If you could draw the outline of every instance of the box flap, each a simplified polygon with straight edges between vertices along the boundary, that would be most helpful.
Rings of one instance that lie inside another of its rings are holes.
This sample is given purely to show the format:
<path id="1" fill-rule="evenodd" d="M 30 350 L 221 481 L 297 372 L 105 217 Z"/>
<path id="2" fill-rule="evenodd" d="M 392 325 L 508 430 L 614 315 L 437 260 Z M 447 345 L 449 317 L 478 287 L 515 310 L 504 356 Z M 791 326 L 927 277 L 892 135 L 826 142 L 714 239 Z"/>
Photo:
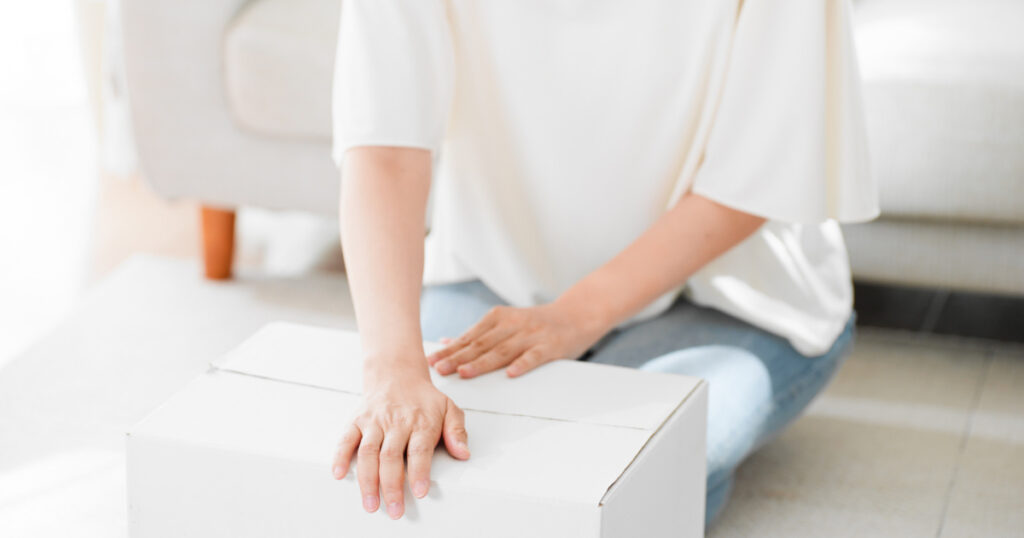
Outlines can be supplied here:
<path id="1" fill-rule="evenodd" d="M 341 392 L 322 390 L 214 370 L 194 380 L 131 429 L 130 438 L 178 443 L 205 451 L 261 457 L 267 462 L 247 473 L 269 480 L 271 476 L 293 473 L 299 466 L 315 469 L 317 476 L 329 481 L 329 470 L 337 442 L 348 425 L 342 418 L 351 414 L 359 406 L 359 397 Z M 466 414 L 472 457 L 468 462 L 455 460 L 440 446 L 435 453 L 431 469 L 433 494 L 428 499 L 416 499 L 407 492 L 406 502 L 417 504 L 420 515 L 426 517 L 427 503 L 446 502 L 459 492 L 491 495 L 553 503 L 582 503 L 596 508 L 608 487 L 616 480 L 653 434 L 644 430 L 538 419 L 468 410 Z M 335 487 L 356 493 L 357 487 L 352 474 Z M 153 464 L 163 466 L 183 464 L 162 458 Z M 353 497 L 351 507 L 358 508 L 358 499 Z M 133 454 L 130 459 L 138 461 L 141 455 Z"/>
<path id="2" fill-rule="evenodd" d="M 519 378 L 509 379 L 502 369 L 467 381 L 455 375 L 445 377 L 430 371 L 435 384 L 465 410 L 469 410 L 648 430 L 655 431 L 701 381 L 697 378 L 640 371 L 628 368 L 561 360 L 544 366 Z M 274 323 L 266 326 L 230 353 L 214 362 L 214 367 L 221 370 L 353 394 L 360 394 L 362 353 L 358 333 L 285 323 Z M 558 399 L 536 397 L 559 393 Z M 425 344 L 429 351 L 437 348 L 437 344 Z"/>

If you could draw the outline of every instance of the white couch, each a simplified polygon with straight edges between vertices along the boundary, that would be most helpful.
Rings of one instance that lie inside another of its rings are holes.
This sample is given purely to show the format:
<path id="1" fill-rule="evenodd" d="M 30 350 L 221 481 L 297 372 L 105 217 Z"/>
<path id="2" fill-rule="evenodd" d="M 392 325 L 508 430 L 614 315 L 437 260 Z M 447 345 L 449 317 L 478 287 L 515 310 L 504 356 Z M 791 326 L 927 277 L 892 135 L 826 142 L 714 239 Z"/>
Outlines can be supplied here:
<path id="1" fill-rule="evenodd" d="M 846 227 L 855 275 L 864 280 L 1024 295 L 1024 33 L 1017 28 L 1024 17 L 1024 4 L 1018 0 L 856 0 L 856 36 L 861 54 L 874 162 L 881 184 L 883 217 L 875 223 Z M 142 172 L 153 188 L 164 196 L 197 199 L 210 206 L 297 209 L 329 214 L 336 212 L 339 178 L 330 157 L 331 126 L 330 101 L 334 48 L 340 10 L 340 0 L 120 0 L 120 26 L 127 86 Z"/>

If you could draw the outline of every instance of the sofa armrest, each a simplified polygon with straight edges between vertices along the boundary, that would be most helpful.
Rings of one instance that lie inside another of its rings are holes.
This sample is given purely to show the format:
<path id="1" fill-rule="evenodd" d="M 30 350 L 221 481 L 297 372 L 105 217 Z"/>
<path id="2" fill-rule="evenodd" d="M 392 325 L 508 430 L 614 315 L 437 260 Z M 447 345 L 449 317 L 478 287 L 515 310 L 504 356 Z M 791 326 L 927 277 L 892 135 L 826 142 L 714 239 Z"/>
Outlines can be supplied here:
<path id="1" fill-rule="evenodd" d="M 205 204 L 224 207 L 255 206 L 276 209 L 305 210 L 328 214 L 336 213 L 340 177 L 330 155 L 330 144 L 305 139 L 265 137 L 240 128 L 231 115 L 224 78 L 224 41 L 229 25 L 249 0 L 118 0 L 119 27 L 114 29 L 123 44 L 125 82 L 142 176 L 157 193 L 165 197 L 197 199 Z"/>
<path id="2" fill-rule="evenodd" d="M 228 24 L 248 0 L 119 0 L 115 6 L 119 11 L 120 28 L 115 29 L 123 45 L 125 81 L 141 168 L 144 177 L 158 193 L 170 197 L 195 195 L 187 184 L 195 179 L 197 161 L 216 168 L 218 147 L 239 134 L 229 115 L 223 88 L 223 37 Z"/>
<path id="3" fill-rule="evenodd" d="M 274 209 L 306 210 L 329 214 L 337 213 L 338 173 L 330 155 L 330 145 L 320 141 L 262 136 L 240 128 L 230 114 L 224 80 L 224 37 L 231 22 L 249 0 L 119 0 L 120 27 L 115 29 L 123 43 L 125 80 L 141 172 L 146 181 L 160 195 L 171 198 L 189 198 L 220 207 L 256 206 Z"/>

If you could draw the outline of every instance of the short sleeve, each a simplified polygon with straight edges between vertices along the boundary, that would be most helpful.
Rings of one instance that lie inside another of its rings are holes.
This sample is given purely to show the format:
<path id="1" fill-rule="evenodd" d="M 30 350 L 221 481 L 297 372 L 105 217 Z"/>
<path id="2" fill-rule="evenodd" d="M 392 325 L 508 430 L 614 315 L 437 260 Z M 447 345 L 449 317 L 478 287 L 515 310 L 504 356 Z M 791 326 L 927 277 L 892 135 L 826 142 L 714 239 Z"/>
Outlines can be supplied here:
<path id="1" fill-rule="evenodd" d="M 340 164 L 346 149 L 357 146 L 392 146 L 425 148 L 436 152 L 443 138 L 451 105 L 453 86 L 453 47 L 444 0 L 346 0 L 342 5 L 341 20 L 334 74 L 333 103 L 334 161 Z"/>
<path id="2" fill-rule="evenodd" d="M 852 37 L 851 9 L 847 0 L 744 0 L 739 11 L 721 89 L 701 163 L 693 182 L 692 192 L 737 209 L 777 221 L 810 223 L 833 219 L 846 222 L 870 220 L 878 215 L 877 190 L 869 162 L 859 75 Z"/>

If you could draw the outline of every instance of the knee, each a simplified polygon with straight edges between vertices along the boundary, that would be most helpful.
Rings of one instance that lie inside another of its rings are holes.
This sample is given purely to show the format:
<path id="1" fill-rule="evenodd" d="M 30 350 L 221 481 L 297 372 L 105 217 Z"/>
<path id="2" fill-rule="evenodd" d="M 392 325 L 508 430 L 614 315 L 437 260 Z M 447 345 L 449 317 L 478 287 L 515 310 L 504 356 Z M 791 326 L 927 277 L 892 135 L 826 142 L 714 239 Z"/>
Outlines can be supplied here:
<path id="1" fill-rule="evenodd" d="M 477 321 L 472 312 L 435 304 L 430 306 L 421 305 L 421 313 L 420 322 L 423 339 L 427 341 L 436 342 L 444 338 L 456 338 L 465 332 Z"/>
<path id="2" fill-rule="evenodd" d="M 753 404 L 771 395 L 771 374 L 763 360 L 750 351 L 743 348 L 729 346 L 700 346 L 670 353 L 656 358 L 643 365 L 641 369 L 648 371 L 686 375 L 705 379 L 709 385 L 709 412 L 713 417 L 721 406 L 734 407 L 742 399 L 744 405 Z"/>
<path id="3" fill-rule="evenodd" d="M 750 437 L 768 409 L 766 403 L 771 401 L 773 394 L 772 375 L 764 361 L 747 349 L 729 346 L 704 346 L 679 351 L 661 356 L 644 365 L 643 370 L 685 375 L 703 378 L 708 382 L 708 428 L 707 435 L 709 472 L 714 473 L 720 471 L 728 474 L 739 460 L 737 453 L 742 452 L 741 448 L 752 443 Z"/>
<path id="4" fill-rule="evenodd" d="M 643 365 L 639 368 L 646 371 L 687 375 L 709 379 L 717 377 L 716 374 L 728 372 L 733 376 L 742 371 L 760 372 L 766 373 L 763 362 L 755 355 L 746 349 L 732 346 L 709 345 L 694 347 L 673 352 L 654 358 Z"/>

